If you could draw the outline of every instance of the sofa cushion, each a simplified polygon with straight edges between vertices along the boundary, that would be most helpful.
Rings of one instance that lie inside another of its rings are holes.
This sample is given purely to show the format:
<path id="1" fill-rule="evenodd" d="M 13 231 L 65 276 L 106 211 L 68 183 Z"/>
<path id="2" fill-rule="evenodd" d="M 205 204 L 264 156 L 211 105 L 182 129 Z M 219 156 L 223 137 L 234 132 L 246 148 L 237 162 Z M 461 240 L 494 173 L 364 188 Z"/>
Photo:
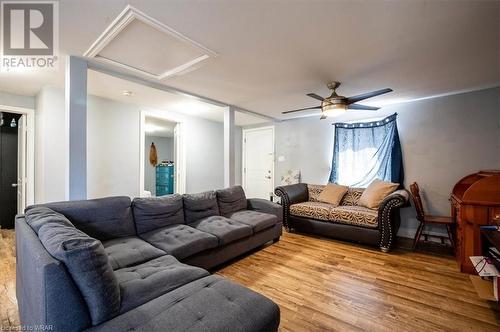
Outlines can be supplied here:
<path id="1" fill-rule="evenodd" d="M 347 192 L 344 196 L 339 205 L 342 206 L 357 206 L 360 198 L 364 190 L 365 189 L 359 188 L 349 188 Z"/>
<path id="2" fill-rule="evenodd" d="M 260 231 L 271 227 L 275 225 L 279 221 L 277 216 L 271 214 L 249 210 L 239 211 L 234 213 L 229 216 L 230 219 L 234 220 L 252 227 L 253 232 L 256 233 Z"/>
<path id="3" fill-rule="evenodd" d="M 321 220 L 326 220 L 326 221 L 330 219 L 330 213 L 333 208 L 331 204 L 320 202 L 314 201 L 301 202 L 303 203 L 292 204 L 290 207 L 290 214 L 296 216 L 311 218 Z"/>
<path id="4" fill-rule="evenodd" d="M 339 206 L 332 209 L 330 213 L 330 219 L 336 222 L 346 224 L 372 228 L 378 227 L 378 211 L 359 206 Z"/>
<path id="5" fill-rule="evenodd" d="M 212 216 L 200 220 L 189 225 L 201 231 L 214 235 L 218 238 L 219 242 L 219 246 L 226 245 L 237 240 L 247 237 L 252 235 L 253 232 L 251 227 L 245 224 L 226 218 L 222 216 Z"/>
<path id="6" fill-rule="evenodd" d="M 248 204 L 248 210 L 259 212 L 276 216 L 277 219 L 276 222 L 283 222 L 283 206 L 279 204 L 265 199 L 259 198 L 252 198 L 247 200 Z"/>
<path id="7" fill-rule="evenodd" d="M 347 192 L 340 201 L 339 206 L 347 205 L 350 206 L 354 206 L 358 205 L 358 202 L 362 194 L 365 189 L 361 188 L 348 188 Z M 309 200 L 307 201 L 316 202 L 320 202 L 319 197 L 325 188 L 325 185 L 321 185 L 307 184 Z"/>
<path id="8" fill-rule="evenodd" d="M 217 203 L 216 194 L 213 190 L 201 193 L 195 194 L 187 194 L 183 195 L 184 210 L 185 216 L 185 220 L 187 224 L 197 221 L 206 217 L 212 216 L 219 215 L 219 209 Z"/>
<path id="9" fill-rule="evenodd" d="M 211 275 L 190 283 L 153 300 L 110 321 L 88 330 L 94 332 L 119 331 L 136 331 L 140 332 L 159 331 L 189 331 L 193 332 L 218 331 L 244 332 L 253 331 L 277 331 L 280 320 L 280 309 L 276 304 L 264 296 L 249 289 L 218 276 Z"/>
<path id="10" fill-rule="evenodd" d="M 135 227 L 132 212 L 130 197 L 110 197 L 106 198 L 77 201 L 58 202 L 32 206 L 27 208 L 27 211 L 38 206 L 45 206 L 66 216 L 72 223 L 77 228 L 81 230 L 90 236 L 100 240 L 136 235 Z"/>
<path id="11" fill-rule="evenodd" d="M 216 194 L 217 196 L 217 200 L 220 212 L 221 215 L 227 217 L 231 214 L 235 212 L 247 209 L 247 201 L 244 190 L 241 186 L 235 186 L 221 190 L 217 190 Z"/>
<path id="12" fill-rule="evenodd" d="M 166 255 L 136 266 L 120 269 L 114 272 L 119 284 L 121 296 L 121 304 L 120 313 L 126 312 L 134 308 L 168 292 L 195 280 L 205 277 L 210 274 L 206 270 L 181 263 L 172 256 Z"/>
<path id="13" fill-rule="evenodd" d="M 33 230 L 38 234 L 40 228 L 44 225 L 49 223 L 64 224 L 70 227 L 74 227 L 72 223 L 63 215 L 52 210 L 46 207 L 40 206 L 28 209 L 27 210 L 25 215 L 26 221 Z"/>
<path id="14" fill-rule="evenodd" d="M 290 213 L 295 216 L 303 217 L 332 222 L 354 225 L 371 228 L 376 228 L 378 225 L 378 212 L 364 207 L 354 206 L 341 206 L 335 207 L 330 204 L 318 202 L 304 202 L 291 205 L 290 208 Z"/>
<path id="15" fill-rule="evenodd" d="M 399 183 L 393 183 L 376 179 L 370 183 L 370 184 L 363 192 L 358 202 L 358 206 L 363 206 L 372 209 L 377 209 L 384 199 L 386 197 L 395 191 L 399 187 Z"/>
<path id="16" fill-rule="evenodd" d="M 158 248 L 160 248 L 168 254 L 172 255 L 181 260 L 185 258 L 208 249 L 216 248 L 218 245 L 218 238 L 213 235 L 196 229 L 187 225 L 171 225 L 144 233 L 140 235 L 141 238 Z"/>
<path id="17" fill-rule="evenodd" d="M 335 206 L 338 206 L 340 202 L 349 189 L 347 188 L 349 187 L 340 185 L 333 183 L 328 183 L 323 190 L 319 196 L 317 197 L 318 201 L 331 204 Z"/>
<path id="18" fill-rule="evenodd" d="M 174 224 L 183 224 L 184 220 L 183 203 L 182 196 L 178 194 L 177 194 L 167 196 L 146 198 L 135 198 L 132 203 L 136 227 L 138 234 L 143 233 L 162 227 Z"/>
<path id="19" fill-rule="evenodd" d="M 102 243 L 108 256 L 109 261 L 114 271 L 115 270 L 144 262 L 167 254 L 164 251 L 153 246 L 147 242 L 137 237 L 123 237 L 125 238 L 120 238 L 103 241 Z"/>
<path id="20" fill-rule="evenodd" d="M 104 248 L 100 241 L 90 237 L 86 234 L 72 226 L 69 226 L 63 223 L 48 223 L 40 227 L 38 234 L 41 242 L 50 254 L 57 259 L 63 262 L 83 297 L 87 305 L 93 325 L 95 325 L 110 319 L 119 313 L 120 305 L 120 292 L 117 280 L 110 265 Z"/>
<path id="21" fill-rule="evenodd" d="M 309 197 L 308 201 L 316 202 L 320 202 L 319 201 L 318 199 L 320 194 L 321 194 L 325 187 L 325 185 L 321 185 L 307 184 L 308 193 L 308 197 Z"/>

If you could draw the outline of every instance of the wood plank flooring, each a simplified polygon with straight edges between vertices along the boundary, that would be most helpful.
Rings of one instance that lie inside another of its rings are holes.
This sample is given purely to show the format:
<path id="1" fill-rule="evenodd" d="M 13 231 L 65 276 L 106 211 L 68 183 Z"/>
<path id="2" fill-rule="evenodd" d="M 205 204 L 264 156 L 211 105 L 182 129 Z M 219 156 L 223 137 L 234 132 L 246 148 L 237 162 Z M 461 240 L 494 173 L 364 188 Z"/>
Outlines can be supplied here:
<path id="1" fill-rule="evenodd" d="M 451 331 L 500 331 L 500 306 L 478 299 L 468 276 L 459 272 L 453 257 L 432 255 L 399 249 L 387 254 L 371 248 L 325 239 L 286 233 L 279 242 L 225 267 L 216 273 L 235 281 L 267 296 L 279 304 L 282 314 L 281 331 Z"/>
<path id="2" fill-rule="evenodd" d="M 3 327 L 15 326 L 19 326 L 19 321 L 17 309 L 17 302 L 15 292 L 15 251 L 14 232 L 11 230 L 4 230 L 0 229 L 0 331 L 5 329 Z"/>
<path id="3" fill-rule="evenodd" d="M 281 311 L 280 331 L 479 331 L 500 331 L 500 306 L 480 300 L 475 293 L 467 275 L 459 272 L 453 257 L 439 256 L 413 252 L 399 249 L 389 254 L 382 253 L 376 249 L 321 238 L 285 233 L 279 242 L 255 252 L 220 269 L 217 273 L 267 296 L 279 304 Z M 0 329 L 19 325 L 15 295 L 15 273 L 14 236 L 12 231 L 0 230 Z"/>

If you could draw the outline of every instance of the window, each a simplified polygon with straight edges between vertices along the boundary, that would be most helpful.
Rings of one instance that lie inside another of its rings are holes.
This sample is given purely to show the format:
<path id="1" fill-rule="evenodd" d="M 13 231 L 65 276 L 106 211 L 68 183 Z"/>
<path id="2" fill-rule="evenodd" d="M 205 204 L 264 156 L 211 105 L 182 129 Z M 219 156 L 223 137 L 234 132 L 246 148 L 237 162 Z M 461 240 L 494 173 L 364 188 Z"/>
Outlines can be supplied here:
<path id="1" fill-rule="evenodd" d="M 376 178 L 386 181 L 402 184 L 403 178 L 402 155 L 396 121 L 397 113 L 385 118 L 377 121 L 358 123 L 335 123 L 335 139 L 332 166 L 332 170 L 330 176 L 330 182 L 334 182 L 339 184 L 354 187 L 366 187 Z"/>

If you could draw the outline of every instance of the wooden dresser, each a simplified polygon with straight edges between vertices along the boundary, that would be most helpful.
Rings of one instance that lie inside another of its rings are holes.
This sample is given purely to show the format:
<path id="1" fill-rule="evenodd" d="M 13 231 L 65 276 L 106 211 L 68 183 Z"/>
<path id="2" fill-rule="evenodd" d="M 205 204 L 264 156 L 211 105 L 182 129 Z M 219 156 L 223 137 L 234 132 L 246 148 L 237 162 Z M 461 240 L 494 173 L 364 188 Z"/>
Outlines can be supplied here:
<path id="1" fill-rule="evenodd" d="M 455 253 L 461 272 L 474 273 L 474 268 L 468 256 L 481 255 L 482 250 L 480 230 L 480 226 L 495 224 L 500 224 L 500 171 L 481 171 L 462 178 L 454 187 L 451 196 L 451 211 L 452 217 L 456 221 L 455 244 Z"/>

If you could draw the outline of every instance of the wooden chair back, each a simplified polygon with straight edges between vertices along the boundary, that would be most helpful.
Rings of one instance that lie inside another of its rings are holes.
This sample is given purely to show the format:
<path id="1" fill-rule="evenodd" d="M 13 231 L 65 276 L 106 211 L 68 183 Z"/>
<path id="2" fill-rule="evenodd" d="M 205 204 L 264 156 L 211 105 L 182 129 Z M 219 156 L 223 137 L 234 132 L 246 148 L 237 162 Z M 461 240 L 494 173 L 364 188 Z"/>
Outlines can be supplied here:
<path id="1" fill-rule="evenodd" d="M 421 198 L 420 196 L 420 192 L 418 184 L 415 182 L 410 185 L 410 190 L 412 198 L 417 214 L 417 218 L 419 221 L 424 222 L 425 220 L 425 215 Z"/>

